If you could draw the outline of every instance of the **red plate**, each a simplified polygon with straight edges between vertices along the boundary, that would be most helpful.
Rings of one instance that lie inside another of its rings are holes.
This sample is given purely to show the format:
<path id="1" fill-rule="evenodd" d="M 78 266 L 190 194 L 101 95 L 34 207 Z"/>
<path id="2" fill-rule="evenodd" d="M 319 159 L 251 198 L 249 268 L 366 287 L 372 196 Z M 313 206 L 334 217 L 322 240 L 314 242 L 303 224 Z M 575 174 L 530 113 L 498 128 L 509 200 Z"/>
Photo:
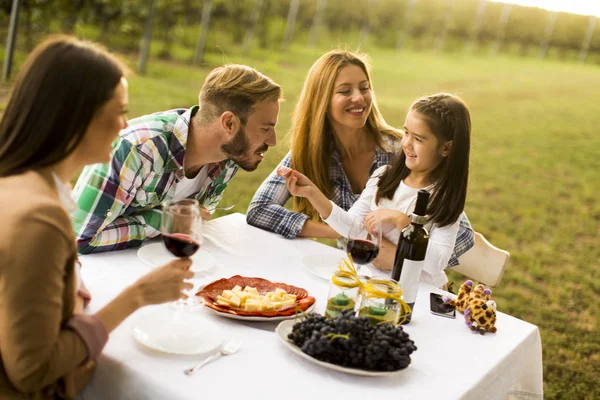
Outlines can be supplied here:
<path id="1" fill-rule="evenodd" d="M 308 296 L 308 292 L 304 289 L 283 283 L 273 282 L 262 278 L 252 277 L 244 277 L 237 275 L 230 278 L 224 278 L 213 282 L 204 287 L 197 295 L 203 298 L 206 306 L 216 311 L 241 316 L 275 317 L 282 316 L 291 316 L 298 312 L 307 310 L 315 301 L 314 297 Z M 259 293 L 263 295 L 268 292 L 272 292 L 279 288 L 286 291 L 287 293 L 296 295 L 296 307 L 291 307 L 286 309 L 271 311 L 248 311 L 238 308 L 220 305 L 216 303 L 217 296 L 221 295 L 224 290 L 229 290 L 233 289 L 237 285 L 243 288 L 247 286 L 256 288 Z"/>

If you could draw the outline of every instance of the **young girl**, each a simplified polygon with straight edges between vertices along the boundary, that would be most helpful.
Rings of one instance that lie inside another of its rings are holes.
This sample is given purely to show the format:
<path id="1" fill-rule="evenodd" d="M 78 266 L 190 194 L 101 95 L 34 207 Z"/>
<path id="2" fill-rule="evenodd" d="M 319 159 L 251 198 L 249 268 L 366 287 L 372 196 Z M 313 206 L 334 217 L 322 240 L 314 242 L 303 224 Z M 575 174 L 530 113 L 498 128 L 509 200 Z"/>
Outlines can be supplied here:
<path id="1" fill-rule="evenodd" d="M 310 68 L 294 110 L 292 119 L 290 152 L 281 160 L 280 165 L 295 169 L 310 179 L 318 189 L 343 210 L 349 210 L 360 196 L 368 180 L 378 168 L 389 165 L 401 146 L 402 133 L 386 123 L 377 105 L 370 69 L 365 55 L 345 50 L 332 50 L 320 56 Z M 246 218 L 249 224 L 278 234 L 288 239 L 299 237 L 339 238 L 340 234 L 320 220 L 318 213 L 306 198 L 294 197 L 291 210 L 284 207 L 292 195 L 287 188 L 285 181 L 273 171 L 260 185 L 248 207 Z M 453 253 L 448 262 L 448 266 L 458 266 L 458 258 L 474 245 L 474 233 L 467 217 L 463 212 Z M 395 244 L 383 239 L 378 257 L 372 263 L 378 268 L 391 270 L 396 250 Z"/>
<path id="2" fill-rule="evenodd" d="M 421 280 L 439 287 L 448 282 L 444 270 L 452 253 L 458 232 L 460 217 L 464 209 L 467 189 L 471 125 L 469 112 L 464 102 L 456 96 L 442 93 L 420 98 L 412 104 L 406 117 L 401 150 L 392 164 L 377 169 L 371 177 L 357 202 L 346 212 L 329 199 L 305 176 L 297 171 L 281 168 L 279 173 L 285 176 L 286 185 L 292 195 L 306 198 L 318 212 L 323 220 L 341 235 L 347 237 L 354 220 L 363 220 L 367 230 L 373 231 L 377 223 L 381 223 L 385 238 L 393 243 L 397 243 L 400 230 L 410 223 L 408 215 L 414 210 L 418 189 L 427 189 L 431 194 L 427 213 L 430 238 Z"/>

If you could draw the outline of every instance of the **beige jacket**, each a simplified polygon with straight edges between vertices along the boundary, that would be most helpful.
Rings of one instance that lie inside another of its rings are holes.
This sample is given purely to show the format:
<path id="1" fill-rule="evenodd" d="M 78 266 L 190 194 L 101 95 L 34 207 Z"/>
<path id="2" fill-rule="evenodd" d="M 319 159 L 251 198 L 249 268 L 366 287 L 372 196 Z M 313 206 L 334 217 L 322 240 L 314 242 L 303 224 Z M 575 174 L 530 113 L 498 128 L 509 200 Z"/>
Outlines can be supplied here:
<path id="1" fill-rule="evenodd" d="M 70 219 L 60 202 L 51 172 L 46 169 L 0 179 L 0 399 L 18 399 L 25 398 L 42 399 L 71 398 L 90 380 L 95 364 L 93 360 L 106 342 L 107 333 L 96 316 L 73 315 L 76 295 L 75 289 L 76 279 L 74 268 L 77 252 Z"/>

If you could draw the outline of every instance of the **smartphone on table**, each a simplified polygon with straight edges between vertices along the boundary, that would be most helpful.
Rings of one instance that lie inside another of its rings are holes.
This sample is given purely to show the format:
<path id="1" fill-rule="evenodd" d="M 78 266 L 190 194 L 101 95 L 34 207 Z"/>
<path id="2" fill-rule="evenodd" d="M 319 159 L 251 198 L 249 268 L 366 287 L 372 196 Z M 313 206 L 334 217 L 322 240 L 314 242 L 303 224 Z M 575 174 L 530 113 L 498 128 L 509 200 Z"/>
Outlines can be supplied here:
<path id="1" fill-rule="evenodd" d="M 451 318 L 455 318 L 455 307 L 449 304 L 444 303 L 442 295 L 434 293 L 430 293 L 430 309 L 432 314 L 445 317 Z"/>

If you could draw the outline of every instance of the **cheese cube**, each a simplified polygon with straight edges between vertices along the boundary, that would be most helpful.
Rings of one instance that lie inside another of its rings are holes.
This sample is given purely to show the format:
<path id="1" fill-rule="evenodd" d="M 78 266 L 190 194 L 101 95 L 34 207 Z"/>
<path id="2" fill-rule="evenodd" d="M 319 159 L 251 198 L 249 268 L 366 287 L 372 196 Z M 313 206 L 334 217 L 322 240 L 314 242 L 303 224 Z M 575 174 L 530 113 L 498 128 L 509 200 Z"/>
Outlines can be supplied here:
<path id="1" fill-rule="evenodd" d="M 267 298 L 272 301 L 276 302 L 280 302 L 283 301 L 283 298 L 275 293 L 276 292 L 270 292 L 267 294 Z"/>
<path id="2" fill-rule="evenodd" d="M 274 301 L 272 302 L 273 308 L 273 310 L 279 310 L 284 308 L 283 305 L 284 304 L 280 301 Z"/>
<path id="3" fill-rule="evenodd" d="M 242 303 L 243 303 L 249 298 L 251 298 L 251 294 L 247 292 L 243 291 L 241 291 L 234 293 L 239 297 L 240 297 Z"/>
<path id="4" fill-rule="evenodd" d="M 231 305 L 236 307 L 240 307 L 241 303 L 241 301 L 240 297 L 235 294 L 232 294 L 228 301 Z"/>
<path id="5" fill-rule="evenodd" d="M 286 300 L 282 301 L 281 306 L 282 309 L 286 309 L 288 308 L 295 307 L 296 303 L 296 301 L 292 299 L 288 300 Z"/>
<path id="6" fill-rule="evenodd" d="M 263 311 L 271 311 L 275 309 L 275 304 L 271 301 L 269 299 L 265 298 L 262 302 L 262 307 L 261 307 Z"/>
<path id="7" fill-rule="evenodd" d="M 254 295 L 259 295 L 258 290 L 256 288 L 247 286 L 243 290 Z"/>
<path id="8" fill-rule="evenodd" d="M 216 299 L 217 301 L 221 300 L 219 301 L 223 301 L 227 303 L 228 305 L 228 298 L 226 298 L 220 295 L 218 295 Z"/>
<path id="9" fill-rule="evenodd" d="M 261 311 L 261 304 L 257 300 L 251 299 L 247 299 L 245 303 L 244 308 L 247 311 Z"/>
<path id="10" fill-rule="evenodd" d="M 284 290 L 280 288 L 276 288 L 274 292 L 269 292 L 263 295 L 258 292 L 257 288 L 253 287 L 247 286 L 242 289 L 238 284 L 230 290 L 223 290 L 222 294 L 217 296 L 216 303 L 220 305 L 236 307 L 242 308 L 247 311 L 270 311 L 290 308 L 295 307 L 296 301 L 296 295 L 289 294 Z"/>

